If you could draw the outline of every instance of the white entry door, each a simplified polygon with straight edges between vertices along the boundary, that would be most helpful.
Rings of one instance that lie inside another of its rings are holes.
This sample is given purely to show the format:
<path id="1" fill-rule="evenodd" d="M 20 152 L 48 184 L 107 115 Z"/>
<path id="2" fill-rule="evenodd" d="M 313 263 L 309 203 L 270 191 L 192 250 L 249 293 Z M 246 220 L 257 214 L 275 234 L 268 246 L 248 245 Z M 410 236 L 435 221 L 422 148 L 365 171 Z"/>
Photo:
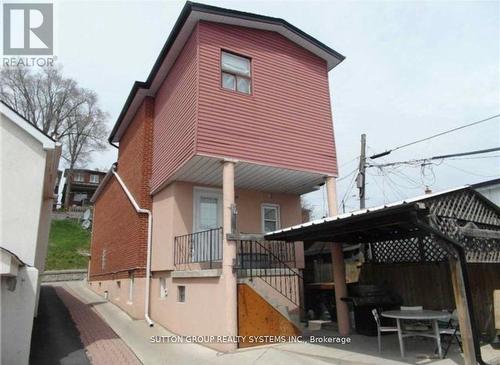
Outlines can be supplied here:
<path id="1" fill-rule="evenodd" d="M 220 239 L 220 231 L 208 231 L 210 230 L 220 228 L 222 224 L 222 193 L 220 189 L 202 188 L 194 188 L 194 231 L 199 233 L 194 235 L 192 246 L 193 262 L 202 262 L 220 259 L 221 254 Z"/>

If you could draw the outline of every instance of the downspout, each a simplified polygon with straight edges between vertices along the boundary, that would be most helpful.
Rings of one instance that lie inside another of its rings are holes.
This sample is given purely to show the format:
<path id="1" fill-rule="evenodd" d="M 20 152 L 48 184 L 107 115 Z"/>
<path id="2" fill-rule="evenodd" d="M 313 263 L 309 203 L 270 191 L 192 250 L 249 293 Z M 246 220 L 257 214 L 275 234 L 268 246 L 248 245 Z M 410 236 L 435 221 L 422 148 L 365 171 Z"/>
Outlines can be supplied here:
<path id="1" fill-rule="evenodd" d="M 149 315 L 150 288 L 151 257 L 152 230 L 152 213 L 150 210 L 141 208 L 137 203 L 132 195 L 118 174 L 115 169 L 116 165 L 112 165 L 112 171 L 130 201 L 138 213 L 143 213 L 148 215 L 148 227 L 147 250 L 146 277 L 145 307 L 144 312 L 145 320 L 151 328 L 154 324 Z"/>
<path id="2" fill-rule="evenodd" d="M 427 232 L 438 236 L 442 239 L 452 244 L 455 248 L 458 254 L 458 260 L 461 267 L 464 283 L 466 294 L 466 299 L 468 306 L 474 345 L 476 360 L 480 365 L 490 365 L 483 360 L 479 340 L 479 334 L 476 325 L 472 300 L 470 293 L 470 287 L 466 262 L 465 248 L 460 243 L 446 236 L 442 233 L 428 224 L 415 217 L 414 216 L 414 221 L 417 226 Z"/>

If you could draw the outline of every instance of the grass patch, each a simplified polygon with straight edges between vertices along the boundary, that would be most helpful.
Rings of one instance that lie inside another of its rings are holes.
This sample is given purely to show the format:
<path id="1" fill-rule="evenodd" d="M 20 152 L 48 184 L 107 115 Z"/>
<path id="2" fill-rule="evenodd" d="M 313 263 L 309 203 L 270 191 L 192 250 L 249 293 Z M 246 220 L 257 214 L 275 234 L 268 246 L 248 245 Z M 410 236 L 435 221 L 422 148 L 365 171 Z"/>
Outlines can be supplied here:
<path id="1" fill-rule="evenodd" d="M 78 253 L 81 252 L 88 252 L 90 243 L 90 231 L 85 230 L 76 222 L 69 220 L 53 220 L 51 226 L 49 241 L 48 252 L 46 262 L 46 270 L 81 269 L 87 269 L 88 258 Z"/>

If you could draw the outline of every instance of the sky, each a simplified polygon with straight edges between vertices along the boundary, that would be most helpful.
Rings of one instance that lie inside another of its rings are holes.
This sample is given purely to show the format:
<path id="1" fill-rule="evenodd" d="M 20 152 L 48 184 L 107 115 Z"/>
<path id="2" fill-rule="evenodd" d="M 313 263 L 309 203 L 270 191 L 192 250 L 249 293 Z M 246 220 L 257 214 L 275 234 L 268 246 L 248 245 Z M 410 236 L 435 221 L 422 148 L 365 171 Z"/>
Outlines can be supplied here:
<path id="1" fill-rule="evenodd" d="M 341 210 L 351 211 L 359 206 L 356 189 L 352 183 L 360 152 L 360 134 L 367 134 L 368 155 L 500 113 L 500 2 L 496 1 L 209 1 L 205 3 L 284 19 L 346 56 L 345 60 L 329 73 L 329 79 L 339 171 L 338 197 Z M 145 81 L 183 6 L 184 1 L 56 1 L 54 6 L 55 18 L 55 53 L 67 76 L 75 78 L 81 85 L 98 93 L 102 107 L 110 114 L 109 129 L 113 125 L 135 80 Z M 396 168 L 368 168 L 366 206 L 374 206 L 422 194 L 427 186 L 434 191 L 500 177 L 500 152 L 436 162 L 423 168 L 419 165 L 403 165 Z M 379 163 L 425 158 L 438 155 L 463 152 L 500 146 L 500 118 L 397 151 L 372 162 Z M 318 218 L 326 213 L 325 193 L 322 189 L 304 196 L 307 205 L 313 209 L 313 217 Z M 88 166 L 107 170 L 117 157 L 117 150 L 111 147 L 107 151 L 94 155 Z"/>

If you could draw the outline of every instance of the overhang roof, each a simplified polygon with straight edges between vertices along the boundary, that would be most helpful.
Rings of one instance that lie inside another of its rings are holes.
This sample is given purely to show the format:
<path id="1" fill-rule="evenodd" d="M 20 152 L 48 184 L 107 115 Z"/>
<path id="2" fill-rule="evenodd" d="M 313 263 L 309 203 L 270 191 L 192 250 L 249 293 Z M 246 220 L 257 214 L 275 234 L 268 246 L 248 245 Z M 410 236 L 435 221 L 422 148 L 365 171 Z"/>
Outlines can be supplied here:
<path id="1" fill-rule="evenodd" d="M 318 189 L 324 182 L 325 178 L 329 174 L 302 170 L 297 170 L 239 160 L 235 162 L 235 188 L 263 191 L 271 193 L 285 193 L 301 195 Z M 166 186 L 174 181 L 182 181 L 211 186 L 222 186 L 223 157 L 200 155 L 196 155 L 187 161 L 169 178 L 162 184 L 154 189 L 151 193 L 153 195 L 159 192 Z"/>
<path id="2" fill-rule="evenodd" d="M 133 86 L 111 133 L 109 139 L 111 143 L 119 141 L 135 113 L 145 97 L 154 95 L 171 68 L 196 24 L 201 20 L 277 32 L 297 44 L 315 54 L 327 62 L 328 70 L 332 69 L 342 61 L 345 57 L 339 53 L 286 21 L 282 19 L 222 8 L 188 1 L 185 5 L 158 57 L 148 77 L 145 82 L 136 81 Z"/>
<path id="3" fill-rule="evenodd" d="M 271 240 L 279 240 L 294 241 L 309 240 L 335 242 L 349 242 L 353 243 L 380 239 L 380 233 L 385 236 L 396 235 L 414 234 L 418 229 L 412 222 L 417 216 L 427 214 L 426 200 L 467 189 L 473 193 L 487 205 L 498 212 L 500 208 L 475 191 L 469 186 L 462 186 L 443 191 L 403 200 L 390 204 L 367 209 L 363 209 L 343 214 L 316 220 L 286 228 L 266 234 L 264 239 Z"/>

